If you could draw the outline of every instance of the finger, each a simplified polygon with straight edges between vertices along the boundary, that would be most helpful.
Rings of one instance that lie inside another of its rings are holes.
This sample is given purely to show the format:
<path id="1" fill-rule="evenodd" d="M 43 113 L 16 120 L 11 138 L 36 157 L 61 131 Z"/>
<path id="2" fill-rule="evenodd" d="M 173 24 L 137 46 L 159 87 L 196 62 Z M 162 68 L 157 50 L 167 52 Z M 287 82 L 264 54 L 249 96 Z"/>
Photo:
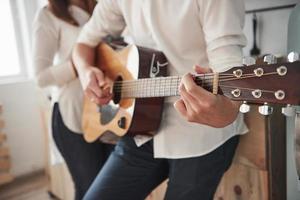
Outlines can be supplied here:
<path id="1" fill-rule="evenodd" d="M 99 99 L 98 100 L 100 105 L 104 105 L 109 103 L 111 101 L 112 97 L 113 96 L 109 96 Z"/>
<path id="2" fill-rule="evenodd" d="M 186 115 L 187 117 L 188 118 L 191 114 L 192 116 L 194 112 L 195 114 L 196 106 L 193 107 L 191 103 L 190 101 L 189 103 L 189 99 L 185 96 L 187 95 L 183 95 L 186 94 L 187 93 L 185 89 L 183 85 L 182 85 L 180 89 L 180 91 L 184 91 L 186 92 L 183 92 L 184 94 L 180 94 L 181 96 L 181 98 L 184 104 L 187 111 Z"/>
<path id="3" fill-rule="evenodd" d="M 95 74 L 92 74 L 90 78 L 90 82 L 88 86 L 88 89 L 92 90 L 98 97 L 99 98 L 103 97 L 102 96 L 102 91 L 100 87 L 96 78 Z"/>
<path id="4" fill-rule="evenodd" d="M 211 68 L 207 67 L 203 67 L 196 65 L 193 67 L 195 72 L 198 74 L 212 73 L 213 72 Z"/>
<path id="5" fill-rule="evenodd" d="M 103 87 L 104 84 L 105 86 L 106 81 L 105 83 L 105 78 L 104 73 L 100 70 L 96 70 L 94 73 L 95 76 L 97 80 L 99 86 L 102 87 Z"/>
<path id="6" fill-rule="evenodd" d="M 178 100 L 174 103 L 174 106 L 177 111 L 178 112 L 185 117 L 187 116 L 187 110 L 184 103 L 182 99 Z"/>
<path id="7" fill-rule="evenodd" d="M 109 77 L 105 76 L 105 82 L 108 86 L 112 87 L 114 83 Z"/>
<path id="8" fill-rule="evenodd" d="M 185 74 L 182 79 L 182 83 L 186 89 L 187 92 L 196 99 L 200 101 L 209 101 L 213 100 L 214 96 L 214 95 L 203 88 L 197 85 L 196 84 L 194 80 L 191 75 L 192 74 Z"/>
<path id="9" fill-rule="evenodd" d="M 85 94 L 91 102 L 98 104 L 99 104 L 101 103 L 97 100 L 99 99 L 96 94 L 92 93 L 94 92 L 92 91 L 88 89 L 88 90 L 85 91 Z"/>
<path id="10" fill-rule="evenodd" d="M 196 99 L 186 91 L 183 85 L 180 88 L 180 94 L 185 104 L 185 105 L 188 109 L 187 108 L 188 112 L 190 110 L 194 112 L 197 112 L 199 109 L 200 105 L 197 99 Z"/>
<path id="11" fill-rule="evenodd" d="M 85 93 L 90 100 L 95 103 L 101 105 L 108 104 L 111 99 L 112 99 L 112 95 L 101 98 L 97 97 L 97 95 L 93 93 L 94 92 L 90 90 L 86 90 Z"/>
<path id="12" fill-rule="evenodd" d="M 111 92 L 110 86 L 108 85 L 107 85 L 103 87 L 102 92 L 102 97 L 108 97 L 112 95 Z"/>

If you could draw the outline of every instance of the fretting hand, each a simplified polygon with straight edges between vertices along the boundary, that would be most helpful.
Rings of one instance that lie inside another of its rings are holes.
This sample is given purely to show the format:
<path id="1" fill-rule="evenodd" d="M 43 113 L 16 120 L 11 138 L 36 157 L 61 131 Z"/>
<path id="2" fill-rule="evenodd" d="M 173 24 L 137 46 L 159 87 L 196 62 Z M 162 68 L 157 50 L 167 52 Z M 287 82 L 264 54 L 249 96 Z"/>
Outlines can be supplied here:
<path id="1" fill-rule="evenodd" d="M 236 118 L 238 114 L 240 102 L 234 102 L 227 98 L 221 95 L 215 95 L 210 92 L 199 86 L 195 83 L 191 74 L 187 74 L 183 76 L 179 89 L 180 94 L 181 98 L 175 102 L 174 106 L 176 110 L 190 122 L 194 122 L 218 128 L 224 127 L 232 123 Z M 206 68 L 195 66 L 195 71 L 199 74 L 210 73 L 213 71 L 209 68 Z"/>

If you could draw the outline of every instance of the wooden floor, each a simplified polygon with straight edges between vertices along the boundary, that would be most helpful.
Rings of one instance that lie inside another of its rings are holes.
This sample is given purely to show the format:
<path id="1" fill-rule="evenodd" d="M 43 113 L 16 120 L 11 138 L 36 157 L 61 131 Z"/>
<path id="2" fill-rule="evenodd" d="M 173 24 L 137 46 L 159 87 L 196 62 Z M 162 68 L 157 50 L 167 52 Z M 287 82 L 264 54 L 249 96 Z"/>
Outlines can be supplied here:
<path id="1" fill-rule="evenodd" d="M 39 172 L 28 176 L 17 179 L 13 182 L 9 184 L 4 186 L 0 186 L 0 199 L 3 200 L 52 200 L 56 198 L 50 198 L 50 197 L 47 190 L 47 180 L 46 176 L 43 172 Z"/>

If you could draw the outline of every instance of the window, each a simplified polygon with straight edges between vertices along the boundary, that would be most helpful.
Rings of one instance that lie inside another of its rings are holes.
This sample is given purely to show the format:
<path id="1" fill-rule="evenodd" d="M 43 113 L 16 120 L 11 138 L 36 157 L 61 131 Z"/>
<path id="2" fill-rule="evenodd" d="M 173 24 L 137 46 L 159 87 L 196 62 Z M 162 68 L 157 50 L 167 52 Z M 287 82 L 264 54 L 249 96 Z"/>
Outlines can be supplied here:
<path id="1" fill-rule="evenodd" d="M 1 77 L 6 76 L 11 76 L 20 74 L 21 72 L 17 47 L 17 42 L 16 37 L 13 20 L 12 11 L 9 0 L 1 0 L 0 3 L 0 23 L 2 27 L 0 33 L 0 50 L 1 60 L 0 75 Z"/>
<path id="2" fill-rule="evenodd" d="M 30 13 L 35 14 L 35 0 L 32 5 L 27 3 L 23 0 L 0 0 L 0 22 L 1 26 L 0 37 L 0 56 L 1 60 L 0 71 L 0 83 L 13 82 L 21 80 L 28 79 L 29 77 L 30 68 L 27 67 L 31 65 L 30 36 L 30 32 L 29 34 L 31 23 L 33 18 Z"/>

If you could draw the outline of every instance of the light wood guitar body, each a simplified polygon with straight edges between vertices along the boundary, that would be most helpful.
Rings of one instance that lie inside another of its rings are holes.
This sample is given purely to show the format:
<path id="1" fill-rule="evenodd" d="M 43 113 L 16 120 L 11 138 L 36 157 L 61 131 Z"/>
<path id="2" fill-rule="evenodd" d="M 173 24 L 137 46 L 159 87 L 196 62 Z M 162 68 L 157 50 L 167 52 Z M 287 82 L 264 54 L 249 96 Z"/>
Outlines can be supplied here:
<path id="1" fill-rule="evenodd" d="M 82 119 L 82 123 L 85 141 L 92 142 L 100 137 L 107 142 L 112 142 L 117 138 L 114 136 L 121 137 L 127 133 L 130 135 L 142 134 L 151 135 L 159 127 L 161 115 L 163 107 L 163 98 L 148 98 L 144 99 L 126 98 L 122 98 L 116 92 L 113 101 L 108 105 L 100 107 L 85 97 L 84 102 L 84 109 Z M 97 49 L 97 58 L 96 65 L 112 80 L 116 81 L 121 80 L 126 81 L 135 80 L 141 78 L 148 78 L 151 73 L 151 66 L 158 67 L 155 63 L 160 62 L 166 62 L 165 56 L 161 53 L 144 48 L 140 48 L 132 45 L 117 51 L 108 45 L 102 42 Z M 160 68 L 160 72 L 155 75 L 158 76 L 166 75 L 166 67 Z M 152 66 L 150 62 L 154 62 Z"/>

